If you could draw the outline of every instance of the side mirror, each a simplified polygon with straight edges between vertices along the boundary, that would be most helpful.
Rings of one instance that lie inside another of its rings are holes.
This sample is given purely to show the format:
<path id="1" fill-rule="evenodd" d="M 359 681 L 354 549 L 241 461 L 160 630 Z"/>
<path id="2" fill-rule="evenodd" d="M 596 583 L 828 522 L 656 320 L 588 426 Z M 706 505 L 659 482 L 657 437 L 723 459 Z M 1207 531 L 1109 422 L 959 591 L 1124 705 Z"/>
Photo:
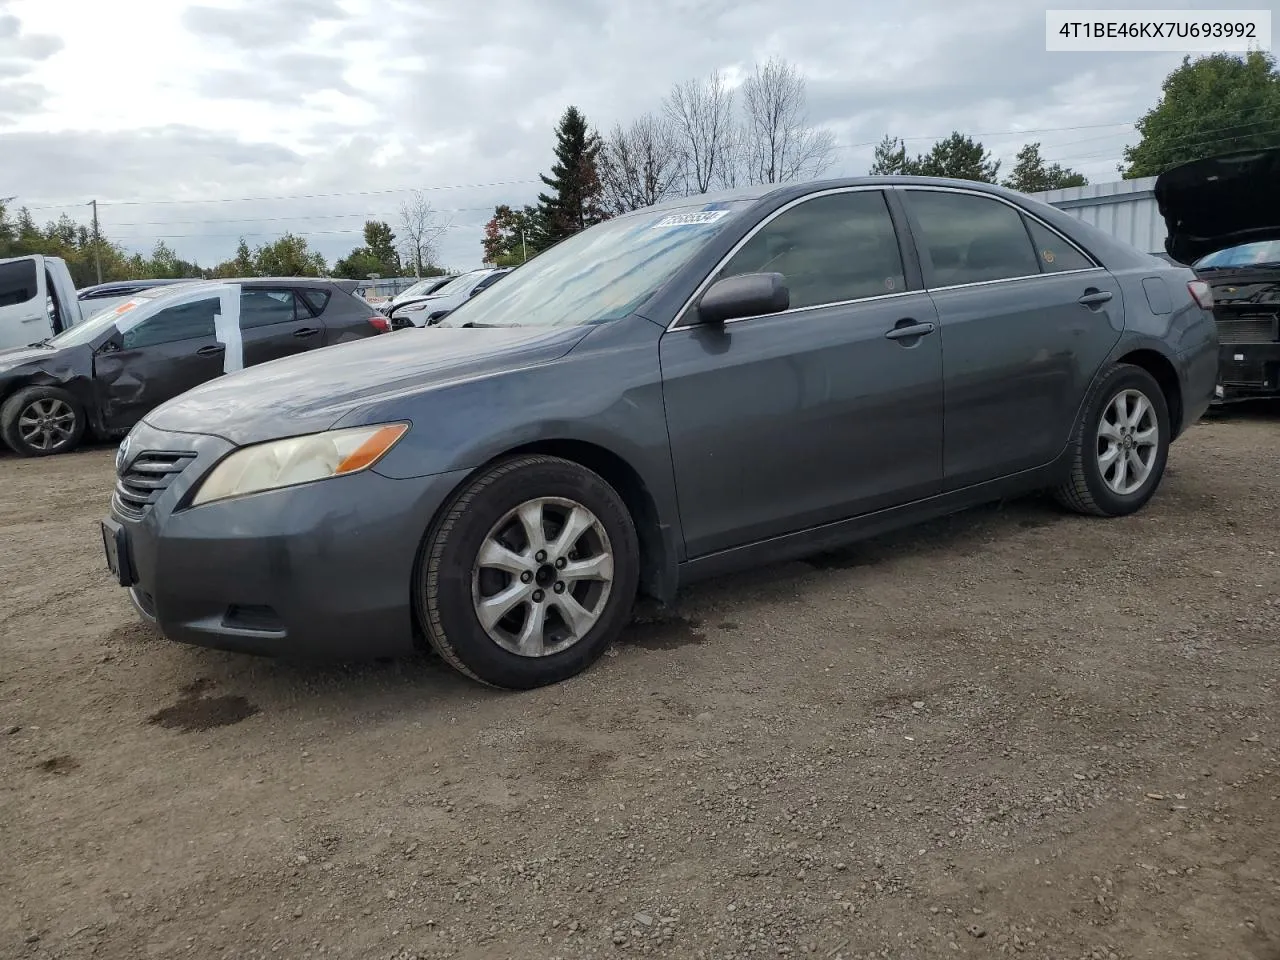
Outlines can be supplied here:
<path id="1" fill-rule="evenodd" d="M 720 325 L 730 320 L 780 312 L 789 308 L 790 294 L 783 275 L 779 273 L 751 273 L 723 278 L 716 282 L 704 293 L 696 308 L 699 322 L 711 325 Z"/>

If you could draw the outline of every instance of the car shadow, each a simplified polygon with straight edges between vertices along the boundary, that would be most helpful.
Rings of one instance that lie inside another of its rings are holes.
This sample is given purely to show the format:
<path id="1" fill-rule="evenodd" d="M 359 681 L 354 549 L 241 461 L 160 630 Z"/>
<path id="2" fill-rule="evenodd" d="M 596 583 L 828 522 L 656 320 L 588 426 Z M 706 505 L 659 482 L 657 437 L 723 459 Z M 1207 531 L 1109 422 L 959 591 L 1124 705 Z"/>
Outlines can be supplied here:
<path id="1" fill-rule="evenodd" d="M 1211 422 L 1251 421 L 1269 421 L 1280 420 L 1280 397 L 1239 400 L 1211 406 L 1204 418 Z"/>
<path id="2" fill-rule="evenodd" d="M 439 712 L 518 695 L 483 685 L 459 674 L 433 653 L 419 652 L 394 658 L 337 662 L 286 657 L 261 657 L 169 643 L 153 627 L 136 622 L 117 627 L 108 638 L 114 645 L 160 653 L 184 679 L 173 700 L 148 717 L 150 723 L 182 730 L 197 730 L 238 722 L 259 712 L 302 709 L 368 720 L 429 708 Z M 775 564 L 694 584 L 682 592 L 670 607 L 639 601 L 617 645 L 661 652 L 708 642 L 703 623 L 706 610 L 715 609 L 714 626 L 721 630 L 734 629 L 733 605 L 751 600 L 784 602 L 797 598 L 806 583 L 818 578 L 906 559 L 914 555 L 948 552 L 961 556 L 975 556 L 992 537 L 1042 529 L 1069 520 L 1070 516 L 1046 497 L 1034 496 L 990 504 L 792 562 Z"/>

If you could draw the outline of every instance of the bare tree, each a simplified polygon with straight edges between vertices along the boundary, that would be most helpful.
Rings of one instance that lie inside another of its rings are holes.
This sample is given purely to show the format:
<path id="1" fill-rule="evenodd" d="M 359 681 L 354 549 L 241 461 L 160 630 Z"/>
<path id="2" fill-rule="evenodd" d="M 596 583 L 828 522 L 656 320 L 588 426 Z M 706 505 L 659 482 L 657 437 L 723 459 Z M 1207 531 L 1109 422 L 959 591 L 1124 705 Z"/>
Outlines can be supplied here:
<path id="1" fill-rule="evenodd" d="M 717 70 L 704 80 L 692 79 L 677 85 L 663 102 L 663 112 L 673 126 L 680 146 L 685 194 L 707 193 L 713 185 L 731 185 L 736 180 L 737 158 L 735 149 L 738 141 L 733 118 L 733 91 L 726 86 L 721 73 Z"/>
<path id="2" fill-rule="evenodd" d="M 626 129 L 618 123 L 605 140 L 597 160 L 605 208 L 610 215 L 616 215 L 654 205 L 676 193 L 683 171 L 681 145 L 674 126 L 667 117 L 649 113 L 632 122 Z"/>
<path id="3" fill-rule="evenodd" d="M 785 60 L 772 58 L 762 66 L 757 63 L 753 75 L 743 83 L 743 121 L 741 154 L 749 183 L 778 183 L 819 176 L 830 164 L 835 144 L 832 132 L 808 126 L 806 83 L 800 71 Z"/>
<path id="4" fill-rule="evenodd" d="M 405 259 L 411 263 L 416 277 L 421 277 L 424 268 L 434 263 L 437 255 L 437 242 L 451 224 L 441 220 L 422 190 L 415 190 L 411 198 L 400 205 L 400 226 L 404 238 L 401 245 Z"/>

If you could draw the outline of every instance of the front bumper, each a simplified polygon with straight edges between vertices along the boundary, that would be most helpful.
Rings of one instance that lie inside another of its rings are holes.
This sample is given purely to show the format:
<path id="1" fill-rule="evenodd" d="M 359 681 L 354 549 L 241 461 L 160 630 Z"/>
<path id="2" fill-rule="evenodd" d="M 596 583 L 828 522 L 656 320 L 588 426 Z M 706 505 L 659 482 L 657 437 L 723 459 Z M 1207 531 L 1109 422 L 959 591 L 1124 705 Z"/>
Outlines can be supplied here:
<path id="1" fill-rule="evenodd" d="M 136 458 L 146 451 L 178 451 L 196 454 L 149 506 L 137 511 L 113 497 L 110 523 L 122 528 L 120 561 L 135 607 L 171 640 L 214 648 L 269 655 L 332 658 L 362 658 L 400 655 L 413 650 L 412 576 L 419 545 L 433 515 L 464 475 L 448 474 L 397 481 L 371 471 L 187 509 L 176 509 L 194 485 L 233 445 L 216 437 L 163 433 L 142 423 L 129 444 Z"/>
<path id="2" fill-rule="evenodd" d="M 1260 343 L 1236 343 L 1220 345 L 1218 368 L 1219 399 L 1227 400 L 1280 395 L 1280 342 L 1264 342 Z"/>

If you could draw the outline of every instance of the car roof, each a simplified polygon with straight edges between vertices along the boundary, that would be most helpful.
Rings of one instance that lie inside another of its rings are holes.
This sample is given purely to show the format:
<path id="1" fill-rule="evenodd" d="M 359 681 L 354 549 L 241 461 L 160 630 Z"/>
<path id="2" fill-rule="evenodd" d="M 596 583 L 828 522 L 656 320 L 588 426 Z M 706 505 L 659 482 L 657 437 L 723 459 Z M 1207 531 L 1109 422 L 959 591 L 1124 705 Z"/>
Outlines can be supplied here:
<path id="1" fill-rule="evenodd" d="M 680 197 L 624 214 L 623 216 L 642 216 L 662 211 L 743 201 L 775 200 L 784 195 L 798 197 L 826 190 L 852 187 L 899 186 L 945 186 L 987 193 L 1026 202 L 1027 196 L 993 183 L 952 178 L 898 175 L 882 176 L 862 176 L 799 181 L 785 183 L 763 184 Z"/>
<path id="2" fill-rule="evenodd" d="M 88 295 L 106 295 L 118 291 L 134 291 L 156 287 L 195 282 L 200 282 L 200 278 L 155 278 L 151 279 L 141 279 L 110 281 L 77 289 L 77 296 L 82 298 Z"/>

